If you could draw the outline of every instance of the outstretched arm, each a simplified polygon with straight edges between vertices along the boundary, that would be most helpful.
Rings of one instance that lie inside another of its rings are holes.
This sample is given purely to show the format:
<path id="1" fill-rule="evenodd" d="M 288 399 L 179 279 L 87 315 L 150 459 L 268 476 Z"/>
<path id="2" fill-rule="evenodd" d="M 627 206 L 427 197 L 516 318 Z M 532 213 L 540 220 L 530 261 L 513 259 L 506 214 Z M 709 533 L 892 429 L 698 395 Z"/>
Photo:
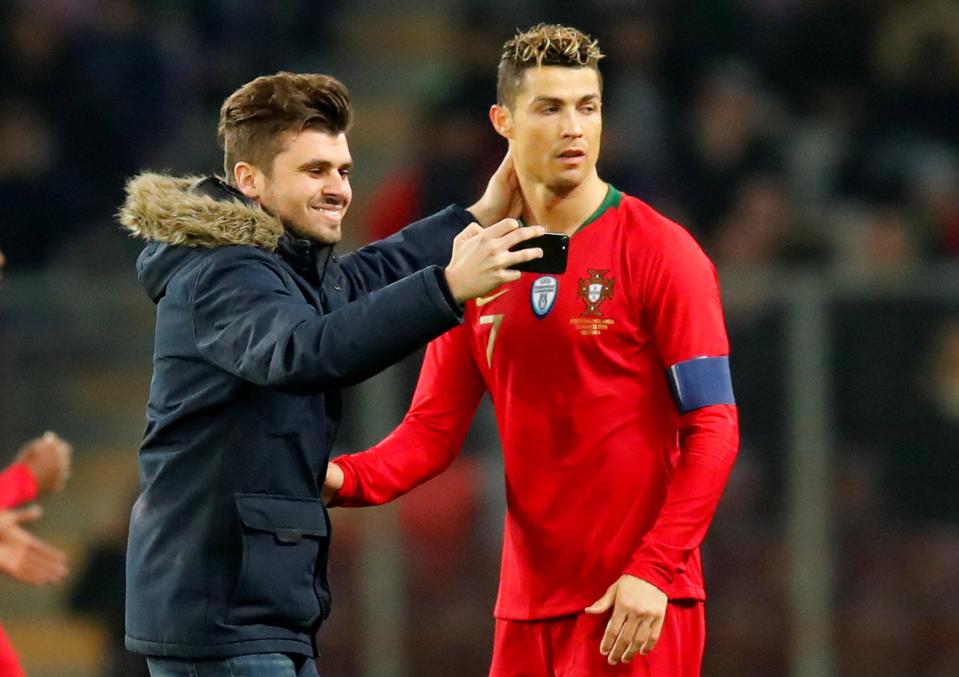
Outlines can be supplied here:
<path id="1" fill-rule="evenodd" d="M 444 471 L 458 453 L 485 387 L 471 355 L 468 342 L 468 326 L 462 325 L 444 334 L 429 345 L 410 409 L 402 422 L 387 438 L 367 451 L 339 457 L 331 463 L 325 492 L 333 506 L 364 506 L 381 504 L 394 499 Z"/>
<path id="2" fill-rule="evenodd" d="M 211 252 L 193 280 L 192 299 L 193 332 L 199 352 L 217 366 L 255 384 L 276 387 L 309 387 L 322 389 L 355 384 L 375 374 L 460 322 L 461 304 L 521 276 L 509 266 L 543 255 L 538 247 L 509 252 L 514 245 L 542 233 L 542 227 L 522 228 L 511 218 L 484 230 L 475 225 L 466 228 L 454 239 L 453 254 L 445 270 L 433 265 L 324 314 L 290 292 L 274 256 L 252 247 L 225 247 Z"/>
<path id="3" fill-rule="evenodd" d="M 483 196 L 466 210 L 454 205 L 405 227 L 390 237 L 370 244 L 340 258 L 341 268 L 348 281 L 349 296 L 351 300 L 371 291 L 396 281 L 429 265 L 445 265 L 450 258 L 454 236 L 473 221 L 484 227 L 489 227 L 507 218 L 518 218 L 522 210 L 522 197 L 511 156 L 508 151 L 489 181 Z"/>

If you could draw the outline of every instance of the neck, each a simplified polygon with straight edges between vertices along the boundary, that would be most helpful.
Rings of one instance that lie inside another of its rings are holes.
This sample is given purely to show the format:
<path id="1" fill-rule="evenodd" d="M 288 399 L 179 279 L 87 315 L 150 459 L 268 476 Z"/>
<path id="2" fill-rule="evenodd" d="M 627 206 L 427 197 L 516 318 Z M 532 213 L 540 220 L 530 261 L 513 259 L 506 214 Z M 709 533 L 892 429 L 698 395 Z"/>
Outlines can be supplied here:
<path id="1" fill-rule="evenodd" d="M 519 175 L 519 182 L 524 201 L 523 220 L 528 224 L 545 226 L 549 231 L 573 234 L 582 224 L 599 206 L 607 194 L 608 185 L 598 177 L 595 168 L 584 182 L 567 191 L 558 191 L 528 176 Z"/>

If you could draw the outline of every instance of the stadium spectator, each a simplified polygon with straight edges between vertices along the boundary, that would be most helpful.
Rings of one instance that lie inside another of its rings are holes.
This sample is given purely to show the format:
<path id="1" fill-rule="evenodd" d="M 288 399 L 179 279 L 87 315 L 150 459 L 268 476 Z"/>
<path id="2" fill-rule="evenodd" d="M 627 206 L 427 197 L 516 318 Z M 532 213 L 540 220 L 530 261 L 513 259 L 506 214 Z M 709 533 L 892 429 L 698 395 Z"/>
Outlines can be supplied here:
<path id="1" fill-rule="evenodd" d="M 52 125 L 40 110 L 28 100 L 0 98 L 0 146 L 5 150 L 0 156 L 0 246 L 7 252 L 12 268 L 37 268 L 47 262 L 51 253 L 66 239 L 73 235 L 76 224 L 70 219 L 64 192 L 54 179 L 58 169 L 58 150 Z M 39 223 L 45 224 L 42 229 L 35 226 Z"/>
<path id="2" fill-rule="evenodd" d="M 954 491 L 959 479 L 959 465 L 955 464 L 954 450 L 959 428 L 959 319 L 953 318 L 944 321 L 927 343 L 926 359 L 918 376 L 921 396 L 895 446 L 885 476 L 893 513 L 905 520 L 912 531 L 920 529 L 923 524 L 945 524 L 959 528 L 959 492 Z"/>
<path id="3" fill-rule="evenodd" d="M 770 128 L 769 113 L 764 107 L 757 73 L 749 63 L 737 60 L 718 63 L 699 85 L 693 109 L 678 157 L 677 174 L 681 179 L 681 201 L 685 205 L 698 233 L 708 238 L 713 234 L 722 216 L 728 212 L 742 180 L 757 173 L 779 171 L 782 161 L 780 147 Z"/>
<path id="4" fill-rule="evenodd" d="M 791 200 L 780 176 L 769 174 L 756 174 L 742 179 L 738 186 L 731 210 L 721 218 L 713 238 L 706 248 L 715 258 L 717 264 L 745 268 L 758 266 L 795 265 L 806 263 L 822 263 L 827 251 L 825 245 L 817 241 L 817 235 L 813 227 L 803 221 L 797 205 Z"/>

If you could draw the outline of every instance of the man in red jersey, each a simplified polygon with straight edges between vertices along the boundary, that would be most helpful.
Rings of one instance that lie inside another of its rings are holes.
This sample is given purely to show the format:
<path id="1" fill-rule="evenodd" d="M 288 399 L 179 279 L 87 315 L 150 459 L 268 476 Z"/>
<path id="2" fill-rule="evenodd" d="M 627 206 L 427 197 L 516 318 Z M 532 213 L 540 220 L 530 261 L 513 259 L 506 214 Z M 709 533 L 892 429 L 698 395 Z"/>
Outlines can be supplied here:
<path id="1" fill-rule="evenodd" d="M 67 574 L 66 557 L 63 552 L 39 539 L 23 528 L 23 524 L 39 519 L 42 513 L 40 507 L 36 505 L 20 510 L 9 510 L 15 506 L 33 500 L 40 495 L 62 490 L 69 473 L 72 450 L 70 445 L 52 433 L 46 433 L 43 437 L 31 441 L 23 447 L 14 463 L 0 472 L 0 573 L 24 583 L 37 586 L 61 582 Z M 0 674 L 4 677 L 18 677 L 25 674 L 2 626 L 0 626 Z"/>
<path id="2" fill-rule="evenodd" d="M 541 24 L 507 41 L 499 67 L 497 101 L 489 113 L 494 128 L 509 141 L 525 204 L 522 221 L 571 235 L 567 272 L 555 275 L 524 273 L 521 278 L 467 304 L 465 321 L 429 345 L 411 408 L 401 425 L 373 450 L 336 459 L 328 471 L 326 488 L 333 505 L 360 506 L 389 501 L 445 469 L 458 451 L 484 389 L 491 393 L 505 458 L 507 510 L 491 675 L 617 675 L 698 676 L 705 642 L 703 575 L 699 550 L 737 453 L 738 425 L 728 366 L 728 348 L 715 269 L 690 235 L 642 202 L 601 181 L 596 170 L 602 123 L 598 44 L 574 28 Z"/>
<path id="3" fill-rule="evenodd" d="M 43 437 L 32 440 L 23 446 L 14 462 L 0 472 L 0 574 L 31 585 L 41 585 L 60 582 L 68 573 L 65 554 L 34 536 L 20 525 L 39 519 L 42 513 L 39 505 L 17 511 L 9 509 L 33 500 L 39 496 L 63 489 L 70 472 L 72 447 L 53 433 L 47 432 Z M 21 677 L 24 673 L 17 656 L 2 626 L 0 626 L 0 677 Z M 0 250 L 0 281 L 6 262 L 4 254 Z"/>
<path id="4" fill-rule="evenodd" d="M 30 441 L 23 447 L 13 463 L 0 472 L 0 573 L 27 584 L 37 586 L 62 582 L 67 574 L 66 557 L 63 552 L 39 539 L 24 528 L 23 524 L 39 519 L 42 513 L 38 504 L 18 511 L 8 509 L 35 499 L 40 495 L 62 490 L 69 475 L 72 451 L 70 445 L 49 431 L 43 437 Z M 1 625 L 0 628 L 0 677 L 21 677 L 25 674 L 15 651 Z M 0 271 L 4 262 L 0 251 Z"/>

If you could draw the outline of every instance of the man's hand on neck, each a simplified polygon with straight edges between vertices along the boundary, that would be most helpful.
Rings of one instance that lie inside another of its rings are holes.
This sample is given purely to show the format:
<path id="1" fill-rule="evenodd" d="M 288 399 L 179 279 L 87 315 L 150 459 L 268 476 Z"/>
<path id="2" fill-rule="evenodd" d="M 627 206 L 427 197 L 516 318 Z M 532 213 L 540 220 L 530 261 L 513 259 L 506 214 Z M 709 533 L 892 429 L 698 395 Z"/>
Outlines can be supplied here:
<path id="1" fill-rule="evenodd" d="M 508 150 L 503 160 L 488 182 L 486 190 L 480 199 L 467 209 L 481 226 L 488 227 L 506 218 L 517 218 L 521 215 L 523 208 L 522 195 L 512 159 L 511 152 Z"/>

